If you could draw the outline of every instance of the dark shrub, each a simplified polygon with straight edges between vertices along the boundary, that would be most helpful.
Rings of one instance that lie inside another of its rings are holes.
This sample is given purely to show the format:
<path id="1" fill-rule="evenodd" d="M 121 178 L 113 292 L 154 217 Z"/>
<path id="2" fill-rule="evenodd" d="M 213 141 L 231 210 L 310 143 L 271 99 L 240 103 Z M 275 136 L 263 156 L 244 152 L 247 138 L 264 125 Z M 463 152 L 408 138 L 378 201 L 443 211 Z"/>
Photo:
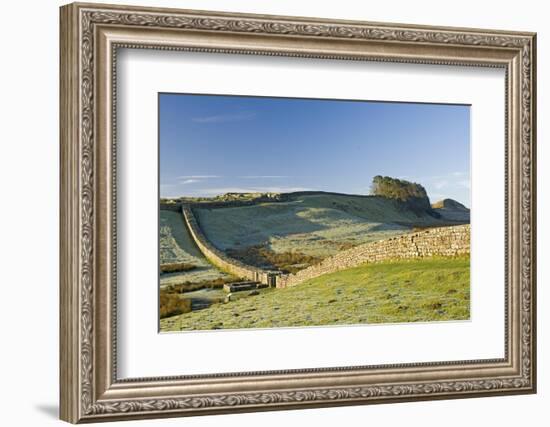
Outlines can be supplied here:
<path id="1" fill-rule="evenodd" d="M 217 279 L 194 282 L 187 281 L 182 283 L 167 285 L 169 286 L 164 287 L 162 291 L 172 293 L 180 293 L 193 291 L 208 288 L 222 288 L 224 284 L 233 282 L 241 280 L 241 279 L 233 277 L 227 277 L 223 278 L 217 278 Z"/>
<path id="2" fill-rule="evenodd" d="M 319 263 L 322 258 L 309 255 L 296 251 L 280 253 L 276 253 L 264 245 L 257 245 L 239 249 L 229 249 L 225 252 L 231 257 L 239 260 L 246 264 L 256 266 L 262 268 L 275 269 L 280 270 L 286 273 L 294 273 L 309 266 Z"/>
<path id="3" fill-rule="evenodd" d="M 160 319 L 164 318 L 190 312 L 191 310 L 191 299 L 184 299 L 180 298 L 178 294 L 169 293 L 161 291 L 160 296 Z"/>
<path id="4" fill-rule="evenodd" d="M 167 263 L 165 264 L 161 264 L 160 267 L 160 272 L 163 273 L 168 273 L 177 272 L 188 271 L 196 268 L 196 265 L 185 263 Z"/>

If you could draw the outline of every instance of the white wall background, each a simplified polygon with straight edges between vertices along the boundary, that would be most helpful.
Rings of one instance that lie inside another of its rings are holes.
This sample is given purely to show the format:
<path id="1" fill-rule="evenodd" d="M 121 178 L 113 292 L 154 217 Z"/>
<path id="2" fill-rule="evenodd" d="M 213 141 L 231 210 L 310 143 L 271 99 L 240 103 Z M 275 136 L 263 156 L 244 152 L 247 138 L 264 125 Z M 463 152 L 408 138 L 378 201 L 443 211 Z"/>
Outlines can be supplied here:
<path id="1" fill-rule="evenodd" d="M 62 424 L 57 419 L 58 385 L 58 79 L 58 8 L 62 3 L 56 0 L 11 2 L 3 4 L 1 31 L 2 60 L 0 84 L 0 195 L 2 202 L 0 210 L 0 317 L 2 348 L 0 352 L 0 390 L 2 405 L 0 417 L 3 425 L 47 426 Z M 550 94 L 545 76 L 550 75 L 550 33 L 543 2 L 533 0 L 485 2 L 466 0 L 460 2 L 412 1 L 359 2 L 355 0 L 324 1 L 288 0 L 257 1 L 247 0 L 179 0 L 146 1 L 132 0 L 132 4 L 303 16 L 534 31 L 538 31 L 538 114 L 539 260 L 538 283 L 539 319 L 538 324 L 539 394 L 533 395 L 293 411 L 273 412 L 150 421 L 129 422 L 123 425 L 179 425 L 198 426 L 231 425 L 247 426 L 312 425 L 398 425 L 403 422 L 413 426 L 516 425 L 544 426 L 550 403 L 550 379 L 549 370 L 550 340 L 547 330 L 550 320 L 550 293 L 546 287 L 550 274 L 550 269 L 545 261 L 550 255 L 550 244 L 541 237 L 550 235 L 550 196 L 548 192 L 550 151 L 545 143 L 550 129 L 541 118 L 550 116 Z"/>

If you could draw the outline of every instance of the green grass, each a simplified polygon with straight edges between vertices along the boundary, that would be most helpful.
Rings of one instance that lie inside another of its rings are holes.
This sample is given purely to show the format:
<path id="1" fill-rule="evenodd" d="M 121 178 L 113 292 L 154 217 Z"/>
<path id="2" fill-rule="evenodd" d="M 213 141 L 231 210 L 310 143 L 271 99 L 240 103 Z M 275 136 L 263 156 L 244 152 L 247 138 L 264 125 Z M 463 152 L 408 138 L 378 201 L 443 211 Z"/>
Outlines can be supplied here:
<path id="1" fill-rule="evenodd" d="M 161 320 L 161 331 L 248 328 L 336 325 L 462 320 L 470 319 L 470 266 L 469 257 L 453 258 L 434 258 L 419 260 L 386 262 L 378 264 L 368 264 L 319 277 L 292 288 L 280 289 L 264 289 L 257 295 L 238 299 L 225 304 L 214 304 L 210 308 L 167 318 Z"/>

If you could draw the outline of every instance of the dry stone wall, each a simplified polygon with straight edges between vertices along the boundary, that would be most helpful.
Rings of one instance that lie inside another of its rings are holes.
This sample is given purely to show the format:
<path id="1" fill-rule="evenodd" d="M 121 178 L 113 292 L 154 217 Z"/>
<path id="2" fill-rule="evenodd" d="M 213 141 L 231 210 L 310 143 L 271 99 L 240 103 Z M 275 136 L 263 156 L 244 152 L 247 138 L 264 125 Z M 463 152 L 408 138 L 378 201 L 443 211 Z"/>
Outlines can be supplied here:
<path id="1" fill-rule="evenodd" d="M 222 270 L 240 278 L 246 279 L 262 283 L 267 285 L 274 286 L 275 282 L 273 278 L 273 273 L 262 269 L 247 265 L 235 259 L 228 256 L 222 251 L 215 247 L 206 237 L 202 231 L 198 223 L 190 205 L 182 204 L 181 208 L 185 223 L 193 240 L 205 257 L 213 264 Z"/>
<path id="2" fill-rule="evenodd" d="M 435 256 L 456 256 L 470 253 L 470 224 L 455 226 L 433 228 L 380 241 L 365 244 L 343 251 L 332 257 L 325 259 L 319 264 L 309 267 L 294 274 L 280 276 L 276 278 L 276 286 L 280 288 L 296 285 L 313 278 L 326 274 L 358 266 L 365 263 L 374 263 L 389 260 L 420 258 Z"/>
<path id="3" fill-rule="evenodd" d="M 366 263 L 374 263 L 389 260 L 409 259 L 436 256 L 456 256 L 470 253 L 470 224 L 463 225 L 432 228 L 354 247 L 327 258 L 317 265 L 311 266 L 294 274 L 283 274 L 278 271 L 267 271 L 253 266 L 247 265 L 229 256 L 214 246 L 206 237 L 200 227 L 193 211 L 192 205 L 182 203 L 181 208 L 185 223 L 195 243 L 206 258 L 213 264 L 222 270 L 241 278 L 280 288 L 294 286 L 319 276 L 354 267 Z"/>

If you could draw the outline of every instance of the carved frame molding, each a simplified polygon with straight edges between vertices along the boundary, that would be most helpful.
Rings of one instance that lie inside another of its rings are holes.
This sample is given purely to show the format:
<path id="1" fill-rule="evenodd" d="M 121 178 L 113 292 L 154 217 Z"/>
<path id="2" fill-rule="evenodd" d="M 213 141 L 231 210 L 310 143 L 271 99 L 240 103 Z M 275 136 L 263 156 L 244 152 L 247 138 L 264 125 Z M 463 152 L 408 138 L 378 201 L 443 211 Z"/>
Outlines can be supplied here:
<path id="1" fill-rule="evenodd" d="M 536 383 L 535 298 L 535 56 L 535 34 L 495 31 L 281 17 L 72 3 L 61 8 L 61 297 L 61 419 L 72 422 L 172 416 L 350 404 L 357 404 L 534 392 Z M 507 228 L 507 304 L 506 357 L 501 360 L 467 361 L 370 367 L 355 367 L 166 378 L 148 378 L 123 381 L 116 379 L 116 258 L 112 255 L 116 244 L 116 186 L 113 179 L 116 169 L 116 153 L 113 148 L 116 131 L 116 50 L 120 47 L 361 60 L 501 67 L 507 71 Z M 300 386 L 284 386 L 291 379 Z"/>

